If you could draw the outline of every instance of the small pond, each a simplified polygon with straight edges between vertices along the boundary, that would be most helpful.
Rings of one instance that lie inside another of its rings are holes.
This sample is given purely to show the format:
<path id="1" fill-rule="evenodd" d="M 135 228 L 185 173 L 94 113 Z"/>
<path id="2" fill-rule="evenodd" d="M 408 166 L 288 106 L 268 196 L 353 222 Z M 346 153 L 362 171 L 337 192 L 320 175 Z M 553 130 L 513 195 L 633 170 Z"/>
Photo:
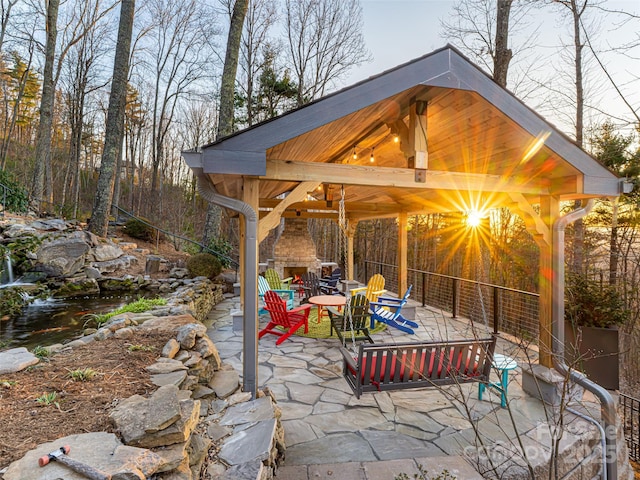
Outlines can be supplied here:
<path id="1" fill-rule="evenodd" d="M 110 293 L 61 299 L 36 300 L 24 309 L 21 316 L 0 322 L 0 349 L 8 347 L 25 347 L 30 350 L 39 345 L 44 346 L 55 344 L 79 336 L 88 318 L 84 315 L 95 313 L 107 313 L 136 300 L 142 296 L 140 292 L 134 293 Z M 95 327 L 95 322 L 89 322 L 87 326 Z"/>

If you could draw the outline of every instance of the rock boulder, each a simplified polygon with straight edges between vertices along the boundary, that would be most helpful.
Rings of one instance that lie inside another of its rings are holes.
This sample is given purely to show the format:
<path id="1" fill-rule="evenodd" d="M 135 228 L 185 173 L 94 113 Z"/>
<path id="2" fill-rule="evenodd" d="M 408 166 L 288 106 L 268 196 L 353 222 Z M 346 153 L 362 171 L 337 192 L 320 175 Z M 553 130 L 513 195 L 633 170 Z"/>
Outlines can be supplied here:
<path id="1" fill-rule="evenodd" d="M 6 374 L 20 371 L 30 366 L 38 363 L 39 359 L 25 348 L 24 347 L 20 347 L 0 352 L 0 374 Z"/>
<path id="2" fill-rule="evenodd" d="M 85 256 L 91 247 L 83 240 L 78 238 L 69 238 L 63 237 L 43 242 L 36 252 L 36 269 L 47 273 L 51 276 L 68 276 L 76 273 L 84 267 Z"/>
<path id="3" fill-rule="evenodd" d="M 89 433 L 72 435 L 58 439 L 53 442 L 42 444 L 29 452 L 21 459 L 11 464 L 3 476 L 3 480 L 87 480 L 85 476 L 81 475 L 58 463 L 52 462 L 44 467 L 39 467 L 38 462 L 39 458 L 65 445 L 70 445 L 69 458 L 74 459 L 109 475 L 113 478 L 142 479 L 148 478 L 156 472 L 162 460 L 158 455 L 148 450 L 123 445 L 114 434 L 103 432 Z"/>

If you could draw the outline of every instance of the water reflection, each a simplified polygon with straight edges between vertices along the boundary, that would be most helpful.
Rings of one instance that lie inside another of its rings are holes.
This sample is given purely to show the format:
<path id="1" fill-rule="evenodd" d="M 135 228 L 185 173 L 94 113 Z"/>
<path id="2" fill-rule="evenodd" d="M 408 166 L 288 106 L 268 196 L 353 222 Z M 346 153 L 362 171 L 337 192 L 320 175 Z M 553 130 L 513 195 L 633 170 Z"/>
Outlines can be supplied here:
<path id="1" fill-rule="evenodd" d="M 63 340 L 72 339 L 80 334 L 87 319 L 84 315 L 92 313 L 107 313 L 136 300 L 142 296 L 138 293 L 133 294 L 93 295 L 63 299 L 36 300 L 24 309 L 21 316 L 0 322 L 0 345 L 12 348 L 22 346 L 31 349 L 38 345 L 44 346 L 63 342 Z M 90 326 L 96 326 L 92 321 Z"/>

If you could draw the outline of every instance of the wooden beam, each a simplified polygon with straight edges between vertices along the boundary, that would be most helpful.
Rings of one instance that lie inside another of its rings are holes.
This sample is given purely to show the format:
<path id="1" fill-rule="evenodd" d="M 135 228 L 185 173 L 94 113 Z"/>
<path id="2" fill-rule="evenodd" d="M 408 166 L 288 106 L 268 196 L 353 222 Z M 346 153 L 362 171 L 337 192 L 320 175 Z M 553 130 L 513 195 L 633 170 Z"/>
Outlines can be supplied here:
<path id="1" fill-rule="evenodd" d="M 301 183 L 284 198 L 269 214 L 259 221 L 259 225 L 258 242 L 261 242 L 268 235 L 269 231 L 277 226 L 280 222 L 282 215 L 289 205 L 302 200 L 308 195 L 308 192 L 315 190 L 321 182 L 317 181 L 306 181 Z"/>
<path id="2" fill-rule="evenodd" d="M 541 241 L 547 246 L 551 245 L 551 230 L 545 223 L 538 212 L 535 211 L 532 206 L 522 194 L 514 193 L 510 193 L 509 197 L 513 200 L 514 204 L 509 205 L 509 208 L 520 216 L 524 221 L 528 231 L 535 239 L 539 246 Z"/>
<path id="3" fill-rule="evenodd" d="M 502 177 L 495 175 L 489 175 L 427 170 L 426 183 L 416 183 L 414 169 L 351 165 L 347 165 L 267 159 L 266 177 L 260 177 L 266 180 L 316 182 L 331 183 L 337 184 L 420 189 L 507 192 L 517 192 L 525 194 L 547 194 L 549 189 L 545 186 L 531 185 L 527 183 L 515 182 L 510 178 Z"/>
<path id="4" fill-rule="evenodd" d="M 366 215 L 368 214 L 347 215 L 348 221 L 358 221 L 356 222 L 362 221 L 378 219 L 385 218 L 397 218 L 398 214 L 397 212 L 393 213 L 379 214 L 374 214 Z"/>
<path id="5" fill-rule="evenodd" d="M 320 212 L 311 212 L 302 210 L 298 212 L 294 211 L 286 210 L 281 216 L 281 218 L 306 218 L 325 219 L 338 220 L 338 213 Z M 260 211 L 259 214 L 261 220 L 271 213 L 271 212 Z"/>
<path id="6" fill-rule="evenodd" d="M 384 204 L 377 202 L 345 202 L 345 210 L 348 212 L 355 211 L 389 213 L 397 213 L 397 206 L 392 204 Z M 338 212 L 338 200 L 335 198 L 333 207 L 326 207 L 326 203 L 322 201 L 303 201 L 290 204 L 286 209 L 291 210 L 299 209 L 302 210 L 314 210 L 330 212 Z M 260 208 L 275 208 L 284 200 L 280 199 L 268 199 L 262 198 L 260 201 Z"/>

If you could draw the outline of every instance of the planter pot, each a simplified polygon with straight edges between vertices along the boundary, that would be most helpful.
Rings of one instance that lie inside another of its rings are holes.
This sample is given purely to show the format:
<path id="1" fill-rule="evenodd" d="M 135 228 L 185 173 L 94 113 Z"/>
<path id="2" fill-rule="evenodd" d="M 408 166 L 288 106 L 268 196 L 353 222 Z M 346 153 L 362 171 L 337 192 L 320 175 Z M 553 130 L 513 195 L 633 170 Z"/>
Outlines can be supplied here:
<path id="1" fill-rule="evenodd" d="M 565 356 L 567 364 L 587 375 L 590 380 L 609 390 L 617 390 L 619 386 L 619 332 L 617 327 L 606 328 L 590 327 L 575 327 L 569 322 L 565 322 Z"/>

